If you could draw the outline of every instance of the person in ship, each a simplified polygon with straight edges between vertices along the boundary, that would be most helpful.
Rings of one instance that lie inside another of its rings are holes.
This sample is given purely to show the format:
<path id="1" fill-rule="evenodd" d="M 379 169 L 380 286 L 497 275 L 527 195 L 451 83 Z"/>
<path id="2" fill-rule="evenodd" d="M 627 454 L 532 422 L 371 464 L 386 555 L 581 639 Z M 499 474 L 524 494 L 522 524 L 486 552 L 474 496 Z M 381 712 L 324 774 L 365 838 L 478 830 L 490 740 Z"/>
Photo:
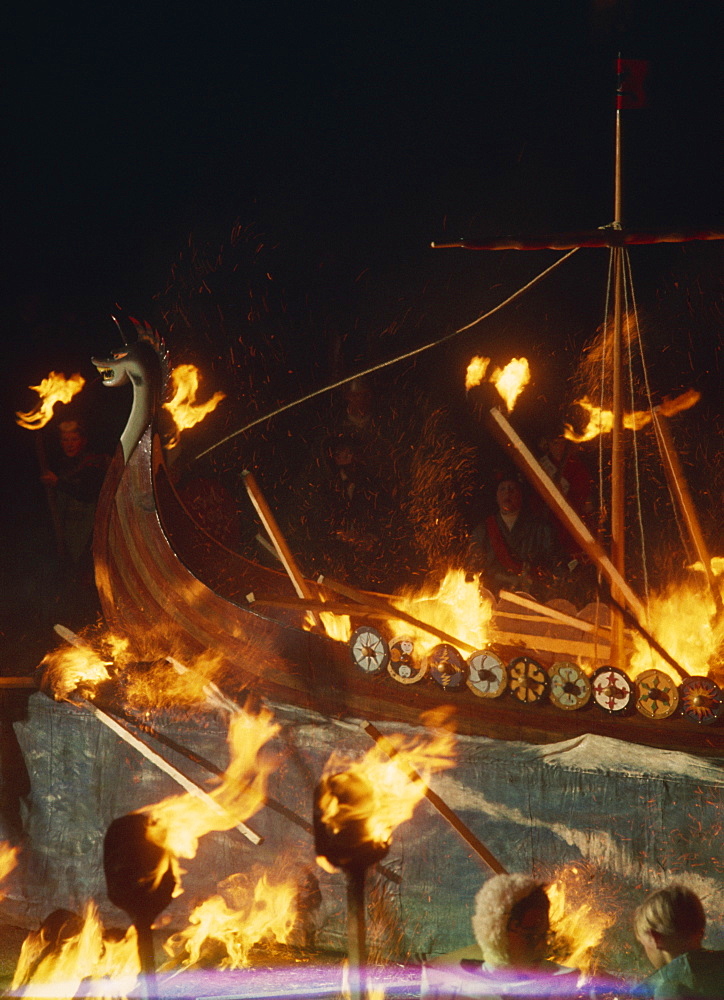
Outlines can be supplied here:
<path id="1" fill-rule="evenodd" d="M 469 579 L 479 573 L 481 585 L 497 594 L 503 589 L 528 593 L 540 600 L 545 600 L 551 591 L 555 591 L 555 583 L 560 575 L 562 557 L 549 522 L 536 514 L 526 500 L 522 485 L 513 474 L 500 473 L 495 494 L 497 512 L 490 514 L 475 527 L 470 538 L 464 566 Z"/>
<path id="2" fill-rule="evenodd" d="M 682 885 L 674 884 L 651 894 L 637 909 L 634 916 L 634 932 L 656 972 L 633 990 L 633 996 L 659 1000 L 671 1000 L 675 998 L 720 998 L 724 996 L 724 951 L 702 948 L 706 927 L 706 915 L 700 899 L 693 891 Z"/>

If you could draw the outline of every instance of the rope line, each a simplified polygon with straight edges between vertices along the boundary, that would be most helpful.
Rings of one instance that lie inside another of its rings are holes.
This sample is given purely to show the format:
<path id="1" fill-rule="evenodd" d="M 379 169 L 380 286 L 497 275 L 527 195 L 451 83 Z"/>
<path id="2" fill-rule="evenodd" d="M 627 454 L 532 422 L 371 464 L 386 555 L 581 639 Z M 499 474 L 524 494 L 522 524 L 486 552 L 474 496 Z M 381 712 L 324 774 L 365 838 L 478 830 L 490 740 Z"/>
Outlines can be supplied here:
<path id="1" fill-rule="evenodd" d="M 294 407 L 325 393 L 329 392 L 362 377 L 391 366 L 399 362 L 415 356 L 450 340 L 488 318 L 512 302 L 536 284 L 569 258 L 580 248 L 574 247 L 522 287 L 492 308 L 469 323 L 454 331 L 422 346 L 371 367 L 309 393 L 291 402 L 287 403 L 264 415 L 253 420 L 220 440 L 195 456 L 194 461 L 199 459 L 236 437 Z"/>

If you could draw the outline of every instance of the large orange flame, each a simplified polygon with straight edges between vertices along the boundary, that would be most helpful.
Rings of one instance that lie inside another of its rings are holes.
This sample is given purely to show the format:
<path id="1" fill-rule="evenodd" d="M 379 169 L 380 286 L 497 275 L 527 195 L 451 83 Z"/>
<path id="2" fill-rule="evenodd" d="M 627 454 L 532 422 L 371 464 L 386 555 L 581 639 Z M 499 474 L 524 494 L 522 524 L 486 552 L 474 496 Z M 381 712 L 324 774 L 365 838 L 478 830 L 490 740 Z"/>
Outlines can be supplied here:
<path id="1" fill-rule="evenodd" d="M 580 443 L 591 440 L 600 434 L 609 433 L 613 430 L 613 412 L 599 407 L 591 403 L 588 397 L 584 397 L 575 403 L 588 413 L 588 424 L 580 433 L 576 432 L 570 424 L 565 424 L 564 435 L 568 440 Z M 663 416 L 669 417 L 696 404 L 700 398 L 700 394 L 695 390 L 688 390 L 676 398 L 667 400 L 658 407 Z M 623 414 L 623 425 L 625 429 L 638 431 L 650 423 L 652 419 L 651 411 L 634 411 Z"/>
<path id="2" fill-rule="evenodd" d="M 189 794 L 171 797 L 138 811 L 149 815 L 148 838 L 176 858 L 193 858 L 197 852 L 199 838 L 212 831 L 225 831 L 249 818 L 260 808 L 264 801 L 267 776 L 273 767 L 272 761 L 259 759 L 261 748 L 281 729 L 268 709 L 262 709 L 257 715 L 243 709 L 231 717 L 228 740 L 231 759 L 219 785 L 208 794 L 219 810 Z"/>
<path id="3" fill-rule="evenodd" d="M 198 393 L 200 377 L 198 368 L 191 364 L 182 364 L 174 368 L 170 374 L 170 380 L 174 390 L 172 398 L 162 405 L 173 417 L 176 432 L 167 444 L 168 449 L 178 445 L 181 433 L 202 421 L 209 413 L 214 411 L 218 405 L 225 397 L 224 392 L 218 391 L 205 403 L 199 403 L 196 399 Z"/>
<path id="4" fill-rule="evenodd" d="M 133 988 L 140 971 L 136 930 L 131 926 L 121 941 L 105 935 L 95 904 L 90 901 L 85 908 L 83 919 L 71 917 L 64 931 L 58 926 L 54 935 L 49 931 L 50 922 L 28 936 L 23 944 L 10 989 L 21 991 L 21 995 L 34 996 L 46 995 L 65 997 L 75 996 L 83 979 L 113 978 L 113 990 L 108 995 L 123 996 Z M 72 920 L 81 924 L 78 930 L 72 931 Z"/>
<path id="5" fill-rule="evenodd" d="M 707 675 L 716 664 L 718 653 L 724 643 L 724 616 L 717 619 L 714 599 L 703 573 L 693 578 L 670 586 L 665 592 L 651 597 L 647 607 L 649 629 L 667 652 L 690 674 L 696 676 Z M 678 684 L 681 678 L 640 636 L 634 636 L 634 651 L 627 672 L 633 678 L 644 671 L 655 668 L 667 674 Z M 717 584 L 724 595 L 724 579 L 718 577 Z"/>
<path id="6" fill-rule="evenodd" d="M 568 881 L 576 882 L 577 868 L 573 868 L 558 877 L 546 890 L 551 904 L 549 913 L 551 929 L 555 937 L 556 950 L 555 959 L 563 965 L 578 969 L 585 973 L 591 972 L 595 967 L 595 954 L 605 931 L 614 924 L 615 914 L 600 910 L 598 897 L 573 905 L 567 898 Z"/>
<path id="7" fill-rule="evenodd" d="M 172 960 L 166 967 L 180 966 L 187 968 L 205 960 L 207 951 L 214 950 L 214 962 L 222 968 L 236 969 L 249 965 L 252 949 L 260 943 L 270 947 L 287 943 L 292 935 L 297 919 L 297 903 L 298 887 L 293 880 L 276 881 L 265 874 L 253 881 L 240 875 L 233 876 L 221 885 L 222 892 L 204 901 L 190 913 L 188 927 L 172 935 L 164 944 L 164 950 Z M 219 948 L 223 949 L 224 954 L 221 959 L 218 954 Z"/>
<path id="8" fill-rule="evenodd" d="M 429 583 L 416 590 L 406 590 L 391 599 L 396 608 L 478 649 L 486 645 L 489 623 L 492 616 L 492 603 L 482 596 L 477 581 L 466 581 L 464 570 L 450 569 L 440 583 Z M 427 632 L 400 620 L 390 622 L 391 628 L 409 635 L 423 648 L 430 649 L 440 641 Z"/>
<path id="9" fill-rule="evenodd" d="M 506 404 L 508 412 L 512 411 L 520 394 L 530 380 L 530 367 L 526 358 L 513 358 L 503 369 L 496 368 L 490 377 L 490 382 L 494 384 Z"/>
<path id="10" fill-rule="evenodd" d="M 448 728 L 431 728 L 422 736 L 389 735 L 385 738 L 397 753 L 391 759 L 375 746 L 359 761 L 352 761 L 335 752 L 329 759 L 324 770 L 324 776 L 344 774 L 361 788 L 369 788 L 369 796 L 355 796 L 343 802 L 335 794 L 333 785 L 327 786 L 318 803 L 322 820 L 334 835 L 351 824 L 362 824 L 365 839 L 371 843 L 386 844 L 397 827 L 411 817 L 416 806 L 424 796 L 426 783 L 432 774 L 454 766 L 455 736 Z M 449 719 L 449 709 L 424 714 L 423 725 L 437 727 Z M 326 859 L 316 858 L 322 867 L 330 869 Z M 411 780 L 411 770 L 422 780 Z"/>
<path id="11" fill-rule="evenodd" d="M 62 374 L 53 371 L 41 381 L 40 385 L 29 387 L 39 394 L 40 399 L 35 409 L 26 413 L 16 411 L 16 421 L 18 425 L 26 429 L 37 430 L 46 425 L 52 417 L 54 408 L 57 403 L 67 404 L 85 385 L 85 380 L 78 372 L 67 379 Z"/>
<path id="12" fill-rule="evenodd" d="M 66 646 L 46 655 L 40 665 L 44 668 L 43 683 L 56 700 L 66 700 L 76 691 L 81 689 L 84 695 L 92 697 L 100 684 L 111 679 L 107 668 L 111 666 L 111 661 L 103 660 L 92 648 L 84 647 Z"/>

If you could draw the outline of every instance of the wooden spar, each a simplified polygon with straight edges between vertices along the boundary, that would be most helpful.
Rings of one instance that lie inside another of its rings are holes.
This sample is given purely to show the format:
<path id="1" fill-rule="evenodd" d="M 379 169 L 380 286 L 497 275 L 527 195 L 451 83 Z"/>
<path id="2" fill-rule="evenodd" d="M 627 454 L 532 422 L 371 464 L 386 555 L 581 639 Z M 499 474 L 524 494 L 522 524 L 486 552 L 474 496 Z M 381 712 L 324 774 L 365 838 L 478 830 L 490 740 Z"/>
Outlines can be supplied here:
<path id="1" fill-rule="evenodd" d="M 599 569 L 610 585 L 616 586 L 627 604 L 639 619 L 645 618 L 644 606 L 618 571 L 600 544 L 593 538 L 592 534 L 555 485 L 539 463 L 498 408 L 490 409 L 491 426 L 496 438 L 510 450 L 512 458 L 545 502 Z"/>
<path id="2" fill-rule="evenodd" d="M 507 874 L 507 870 L 481 841 L 472 832 L 444 801 L 444 800 L 427 785 L 419 774 L 412 768 L 397 762 L 397 766 L 404 772 L 411 781 L 421 786 L 424 795 L 437 811 L 441 814 L 470 848 L 497 874 Z M 394 744 L 371 723 L 365 722 L 361 727 L 375 743 L 390 759 L 394 761 L 398 751 Z"/>
<path id="3" fill-rule="evenodd" d="M 550 620 L 555 621 L 586 632 L 595 632 L 608 641 L 610 637 L 610 631 L 604 626 L 597 626 L 591 623 L 564 613 L 524 596 L 501 589 L 499 593 L 499 598 L 529 609 Z"/>
<path id="4" fill-rule="evenodd" d="M 303 576 L 270 508 L 267 503 L 253 474 L 248 470 L 243 470 L 242 476 L 247 492 L 256 511 L 259 516 L 279 559 L 282 563 L 293 585 L 298 597 L 308 599 L 313 597 L 310 587 Z M 316 624 L 320 624 L 317 616 L 312 613 Z"/>
<path id="5" fill-rule="evenodd" d="M 0 689 L 6 689 L 37 688 L 37 685 L 33 678 L 29 677 L 0 677 Z"/>
<path id="6" fill-rule="evenodd" d="M 717 616 L 721 615 L 724 609 L 721 593 L 711 567 L 711 559 L 685 477 L 676 451 L 667 419 L 660 406 L 653 410 L 653 425 L 660 443 L 664 468 L 670 488 L 677 500 L 699 560 L 702 564 L 715 605 Z"/>
<path id="7" fill-rule="evenodd" d="M 360 604 L 368 605 L 372 608 L 385 613 L 389 618 L 403 621 L 438 638 L 442 641 L 471 652 L 477 651 L 476 647 L 398 609 L 384 601 L 367 593 L 359 591 L 347 584 L 343 584 L 321 574 L 316 582 L 335 592 L 352 599 Z"/>
<path id="8" fill-rule="evenodd" d="M 87 708 L 99 721 L 140 753 L 149 761 L 165 773 L 191 795 L 197 798 L 216 814 L 229 816 L 227 810 L 217 803 L 211 796 L 159 754 L 154 751 L 109 714 L 86 699 L 79 698 L 73 700 L 73 704 L 79 704 Z M 256 845 L 260 845 L 264 839 L 242 822 L 232 824 L 247 840 Z"/>

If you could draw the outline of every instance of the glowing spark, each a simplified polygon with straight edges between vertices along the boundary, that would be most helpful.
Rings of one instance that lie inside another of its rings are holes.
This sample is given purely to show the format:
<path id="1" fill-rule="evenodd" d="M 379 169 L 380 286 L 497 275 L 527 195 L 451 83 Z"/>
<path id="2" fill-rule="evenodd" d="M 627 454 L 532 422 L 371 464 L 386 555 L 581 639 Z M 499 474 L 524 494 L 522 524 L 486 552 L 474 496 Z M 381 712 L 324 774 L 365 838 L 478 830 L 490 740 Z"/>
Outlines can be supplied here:
<path id="1" fill-rule="evenodd" d="M 199 371 L 197 367 L 191 364 L 183 364 L 174 368 L 170 374 L 170 380 L 174 390 L 174 394 L 170 401 L 162 405 L 170 413 L 174 421 L 177 431 L 168 443 L 167 448 L 173 448 L 178 444 L 181 432 L 194 426 L 205 418 L 208 413 L 212 412 L 225 397 L 224 392 L 218 391 L 205 403 L 198 403 L 196 399 L 199 387 Z"/>
<path id="2" fill-rule="evenodd" d="M 40 400 L 35 409 L 25 413 L 16 411 L 16 423 L 25 429 L 38 430 L 47 424 L 52 417 L 54 408 L 57 403 L 67 404 L 85 385 L 85 379 L 77 372 L 67 380 L 61 373 L 51 372 L 47 378 L 43 379 L 39 385 L 29 387 L 39 394 Z"/>
<path id="3" fill-rule="evenodd" d="M 502 369 L 496 368 L 490 377 L 490 382 L 494 384 L 506 404 L 509 413 L 511 412 L 521 392 L 530 381 L 530 371 L 529 364 L 526 358 L 514 358 Z"/>
<path id="4" fill-rule="evenodd" d="M 480 385 L 485 376 L 491 359 L 480 356 L 474 356 L 469 363 L 466 372 L 465 386 L 466 391 L 475 386 Z"/>

